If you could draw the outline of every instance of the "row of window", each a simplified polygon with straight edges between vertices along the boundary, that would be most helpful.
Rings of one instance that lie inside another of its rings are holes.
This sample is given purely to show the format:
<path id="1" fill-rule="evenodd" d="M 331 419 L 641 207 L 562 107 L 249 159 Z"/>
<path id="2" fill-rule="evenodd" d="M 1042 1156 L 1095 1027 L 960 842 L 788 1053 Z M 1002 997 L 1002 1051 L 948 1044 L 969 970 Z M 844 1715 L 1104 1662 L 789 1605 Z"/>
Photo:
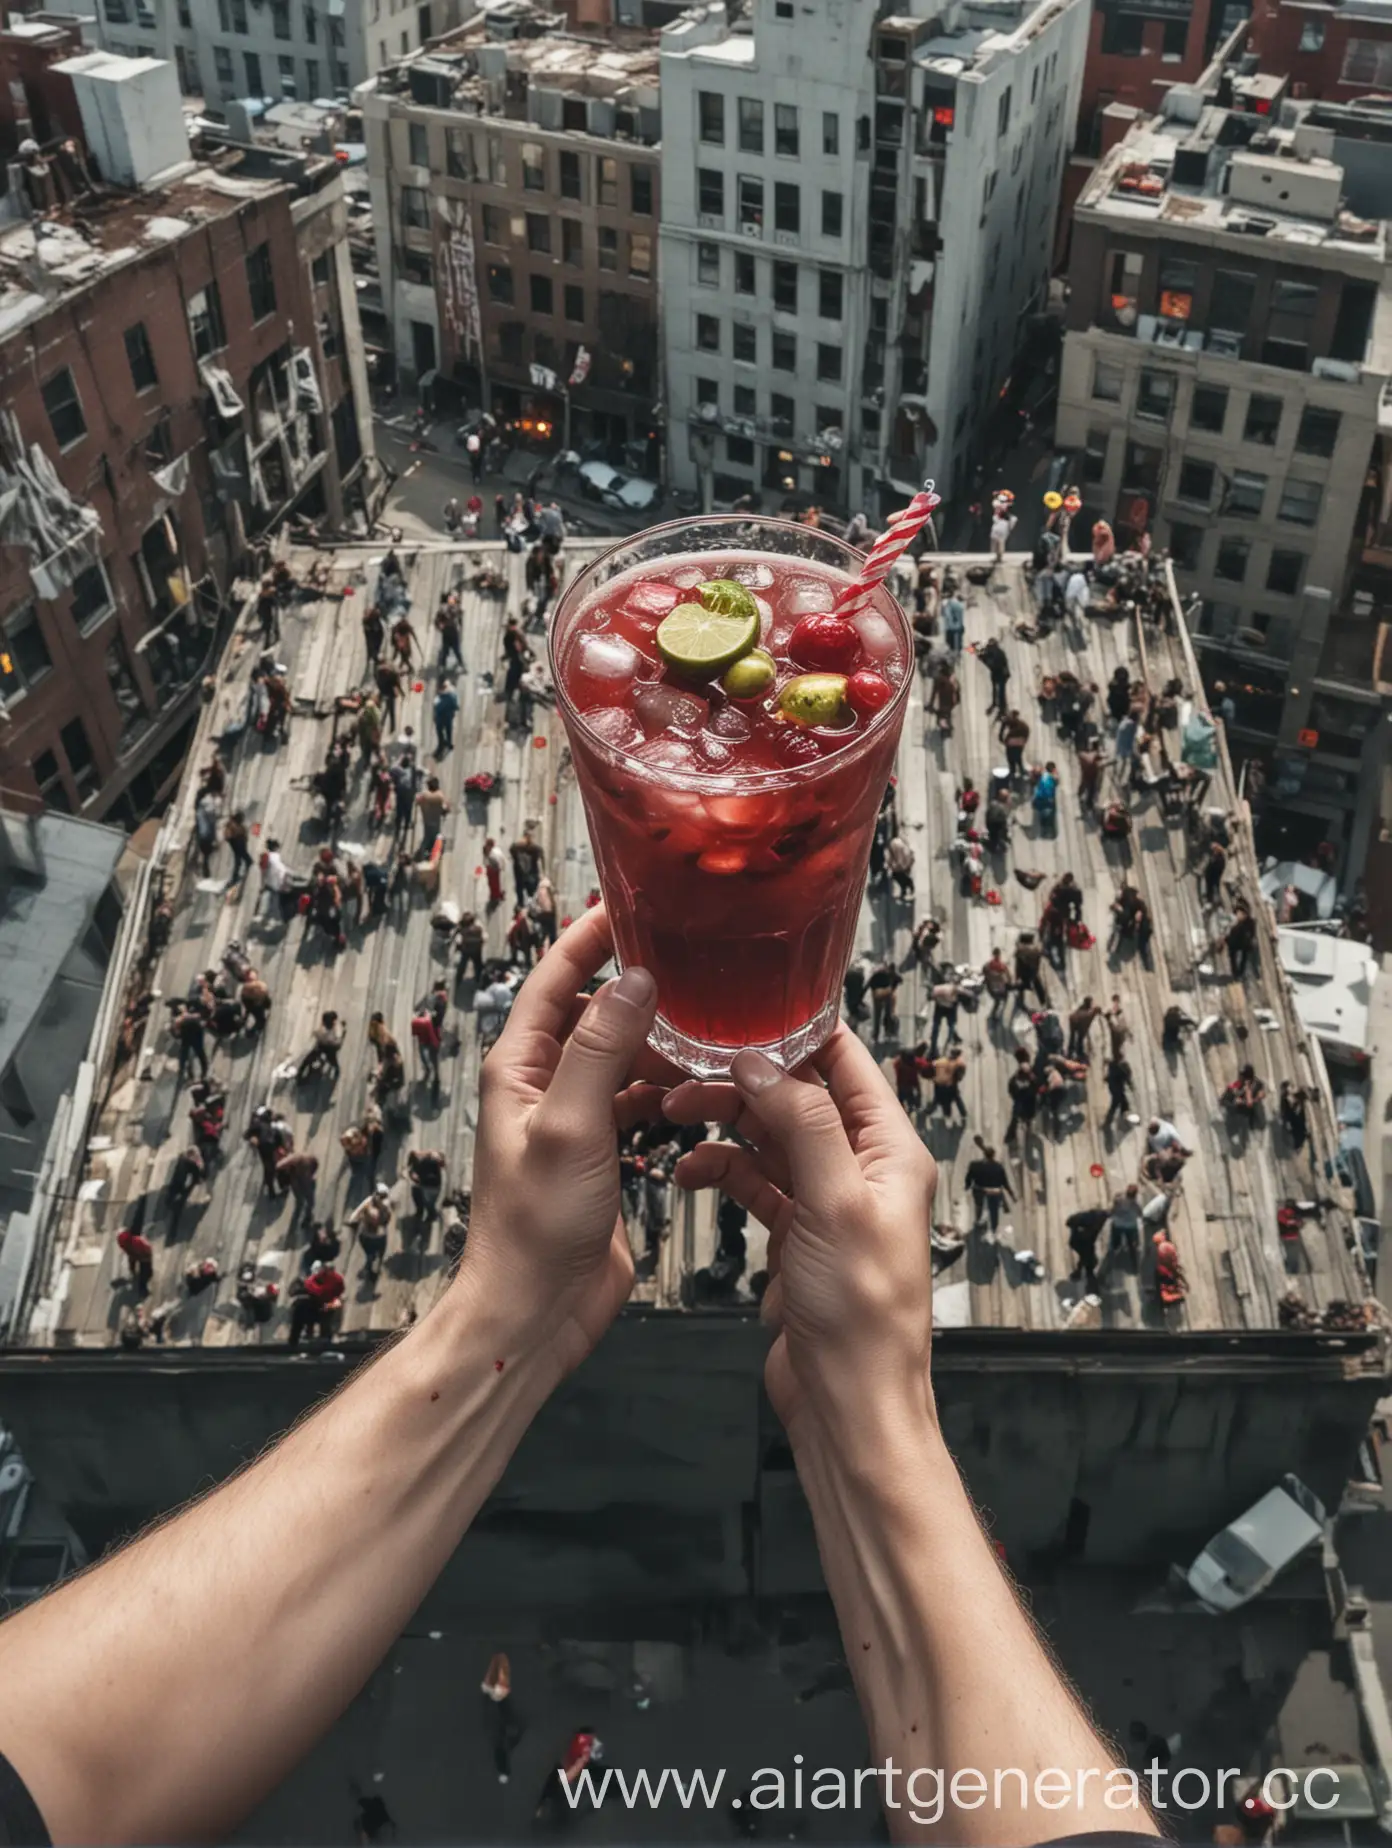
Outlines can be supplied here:
<path id="1" fill-rule="evenodd" d="M 1306 554 L 1293 549 L 1273 548 L 1268 554 L 1264 585 L 1269 593 L 1290 596 L 1299 595 L 1307 562 Z M 1245 585 L 1254 551 L 1252 543 L 1241 536 L 1219 535 L 1216 540 L 1211 575 L 1224 581 Z M 1210 529 L 1185 522 L 1170 521 L 1168 546 L 1176 566 L 1183 571 L 1202 573 L 1203 546 Z"/>
<path id="2" fill-rule="evenodd" d="M 770 273 L 770 294 L 774 307 L 782 312 L 798 313 L 800 304 L 800 266 L 795 262 L 774 260 L 767 267 Z M 844 310 L 844 277 L 839 270 L 819 269 L 817 275 L 817 312 L 821 319 L 841 321 Z M 723 255 L 721 245 L 700 241 L 695 247 L 696 280 L 699 286 L 720 288 L 723 280 Z M 733 252 L 733 293 L 753 297 L 758 296 L 758 271 L 760 264 L 752 252 L 737 250 Z"/>
<path id="3" fill-rule="evenodd" d="M 550 275 L 532 273 L 527 279 L 528 301 L 532 314 L 550 317 L 556 313 L 557 290 Z M 486 273 L 490 298 L 498 304 L 514 305 L 517 300 L 515 279 L 510 266 L 496 264 L 487 266 Z M 560 291 L 563 315 L 568 322 L 584 325 L 586 319 L 586 292 L 580 285 L 564 284 Z M 419 276 L 414 280 L 430 280 Z"/>
<path id="4" fill-rule="evenodd" d="M 628 233 L 625 237 L 627 249 L 627 274 L 636 281 L 651 282 L 653 273 L 653 240 L 648 234 Z M 511 264 L 494 263 L 486 266 L 490 298 L 498 302 L 511 303 L 516 299 L 514 278 Z M 619 268 L 619 234 L 613 227 L 598 227 L 598 267 L 603 272 L 617 272 Z M 528 281 L 534 312 L 550 314 L 554 290 L 550 275 L 533 273 Z M 579 265 L 581 258 L 578 247 L 574 255 L 567 255 L 566 262 Z M 572 293 L 570 285 L 565 285 L 567 296 Z M 580 297 L 584 291 L 577 289 L 572 292 Z"/>
<path id="5" fill-rule="evenodd" d="M 1330 458 L 1336 449 L 1341 421 L 1340 412 L 1308 404 L 1302 409 L 1293 441 L 1296 452 Z M 1274 448 L 1280 440 L 1287 407 L 1285 400 L 1272 394 L 1253 393 L 1248 397 L 1241 435 L 1241 441 Z M 1177 403 L 1179 378 L 1176 373 L 1146 368 L 1140 374 L 1135 413 L 1138 418 L 1170 423 Z M 1228 387 L 1195 384 L 1190 403 L 1190 428 L 1221 436 L 1226 432 L 1232 393 Z M 1094 397 L 1120 399 L 1123 369 L 1099 361 L 1094 377 Z"/>
<path id="6" fill-rule="evenodd" d="M 839 406 L 815 405 L 810 420 L 800 420 L 797 401 L 791 395 L 771 391 L 766 397 L 766 414 L 772 435 L 791 438 L 797 431 L 843 429 L 844 413 Z M 759 396 L 755 387 L 736 383 L 733 388 L 732 411 L 735 416 L 757 419 Z M 693 402 L 696 407 L 720 408 L 720 386 L 717 380 L 697 377 L 693 382 Z"/>
<path id="7" fill-rule="evenodd" d="M 762 177 L 742 174 L 734 176 L 735 221 L 741 231 L 752 236 L 764 234 L 766 185 Z M 720 169 L 697 168 L 697 208 L 703 222 L 710 219 L 723 223 L 726 209 L 726 176 Z M 802 235 L 801 189 L 797 183 L 780 181 L 773 183 L 773 227 L 775 232 Z M 844 199 L 840 191 L 822 190 L 820 196 L 820 230 L 823 237 L 838 238 L 842 235 Z"/>
<path id="8" fill-rule="evenodd" d="M 509 213 L 502 208 L 486 205 L 482 206 L 482 234 L 485 245 L 504 247 L 525 244 L 530 251 L 545 255 L 558 254 L 565 266 L 582 267 L 585 261 L 585 235 L 583 222 L 563 217 L 559 219 L 561 236 L 559 254 L 553 240 L 552 221 L 548 213 Z M 628 275 L 645 280 L 652 279 L 654 244 L 649 233 L 628 233 Z M 613 272 L 619 269 L 620 234 L 614 226 L 598 226 L 596 234 L 598 268 Z M 415 218 L 403 212 L 406 224 L 425 223 L 419 213 L 429 205 L 422 194 L 420 202 L 412 206 Z"/>
<path id="9" fill-rule="evenodd" d="M 798 340 L 795 334 L 775 328 L 771 330 L 769 363 L 774 371 L 796 373 L 798 362 Z M 734 321 L 731 325 L 731 355 L 736 362 L 759 365 L 759 330 L 754 326 Z M 840 344 L 816 342 L 816 377 L 822 382 L 840 382 L 843 375 L 843 354 Z M 709 353 L 722 353 L 722 323 L 718 317 L 698 313 L 695 318 L 695 344 L 698 351 Z"/>
<path id="10" fill-rule="evenodd" d="M 761 98 L 738 97 L 735 107 L 735 145 L 740 152 L 762 155 L 766 153 L 766 106 Z M 721 93 L 702 91 L 697 94 L 698 138 L 705 145 L 722 147 L 726 145 L 726 98 Z M 776 104 L 772 108 L 772 151 L 776 156 L 797 159 L 802 153 L 799 111 L 796 105 Z M 840 154 L 840 117 L 835 111 L 822 111 L 821 116 L 821 151 L 824 156 L 835 157 Z"/>
<path id="11" fill-rule="evenodd" d="M 45 678 L 54 666 L 34 605 L 29 602 L 7 620 L 0 632 L 0 695 L 10 705 Z M 115 605 L 104 566 L 98 562 L 87 567 L 74 579 L 69 600 L 69 617 L 79 634 L 87 635 L 114 611 Z"/>
<path id="12" fill-rule="evenodd" d="M 213 49 L 215 75 L 219 88 L 224 91 L 242 88 L 246 96 L 265 97 L 272 94 L 266 83 L 266 75 L 261 54 L 246 51 L 242 54 L 245 82 L 239 86 L 232 49 L 216 44 Z M 276 59 L 276 73 L 280 95 L 287 97 L 314 100 L 322 95 L 320 62 L 316 59 L 303 59 L 304 88 L 302 93 L 298 85 L 296 60 L 290 54 L 279 54 Z M 333 60 L 329 67 L 335 87 L 340 90 L 347 89 L 349 82 L 348 66 L 340 60 Z M 186 76 L 186 91 L 198 89 L 196 61 L 181 61 L 181 73 Z"/>
<path id="13" fill-rule="evenodd" d="M 553 191 L 563 198 L 616 209 L 623 206 L 635 216 L 652 216 L 655 208 L 655 162 L 621 162 L 617 157 L 564 149 L 549 149 L 540 142 L 525 140 L 514 143 L 522 190 L 541 193 Z M 444 171 L 454 179 L 508 186 L 508 142 L 498 134 L 446 127 Z M 414 121 L 408 124 L 408 159 L 412 166 L 429 169 L 440 166 L 432 157 L 430 124 Z M 547 157 L 553 153 L 556 161 L 555 186 L 550 185 Z M 627 167 L 626 184 L 620 167 Z"/>

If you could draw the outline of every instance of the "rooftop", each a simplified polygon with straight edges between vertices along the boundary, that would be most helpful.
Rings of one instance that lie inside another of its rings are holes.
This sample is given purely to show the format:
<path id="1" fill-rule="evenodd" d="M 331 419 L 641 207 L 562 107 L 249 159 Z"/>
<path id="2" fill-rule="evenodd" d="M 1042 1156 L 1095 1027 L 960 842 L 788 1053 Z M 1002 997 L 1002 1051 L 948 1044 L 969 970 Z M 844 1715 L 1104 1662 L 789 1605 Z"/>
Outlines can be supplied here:
<path id="1" fill-rule="evenodd" d="M 1064 1220 L 1136 1179 L 1150 1112 L 1171 1120 L 1192 1151 L 1169 1221 L 1190 1281 L 1187 1303 L 1161 1317 L 1146 1273 L 1112 1266 L 1102 1280 L 1106 1330 L 1273 1331 L 1289 1290 L 1313 1311 L 1366 1294 L 1346 1205 L 1265 1119 L 1248 1132 L 1225 1117 L 1218 1098 L 1242 1062 L 1254 1062 L 1273 1096 L 1285 1076 L 1324 1096 L 1318 1064 L 1283 977 L 1265 905 L 1259 970 L 1238 984 L 1208 949 L 1223 920 L 1202 914 L 1184 826 L 1142 795 L 1130 844 L 1110 842 L 1076 807 L 1074 771 L 1040 696 L 1044 677 L 1070 667 L 1104 684 L 1119 663 L 1155 688 L 1172 677 L 1199 686 L 1188 638 L 1092 619 L 1081 641 L 1022 636 L 1033 605 L 1023 564 L 1014 561 L 966 598 L 968 640 L 999 634 L 1013 665 L 1012 693 L 1033 728 L 1032 752 L 1064 761 L 1057 835 L 1038 832 L 1028 804 L 1016 810 L 1012 862 L 1049 880 L 1072 868 L 1083 888 L 1096 947 L 1069 952 L 1065 986 L 1048 977 L 1061 1013 L 1089 993 L 1120 998 L 1130 1025 L 1137 1119 L 1105 1133 L 1099 1055 L 1083 1095 L 1011 1165 L 1017 1199 L 997 1245 L 972 1236 L 938 1281 L 937 1312 L 945 1326 L 1061 1331 L 1075 1300 Z M 394 919 L 349 932 L 346 950 L 327 961 L 318 939 L 258 916 L 257 889 L 225 892 L 226 851 L 206 883 L 185 862 L 195 790 L 189 775 L 154 857 L 175 906 L 170 944 L 146 975 L 130 960 L 112 975 L 134 996 L 151 980 L 157 998 L 126 1057 L 110 1046 L 86 1158 L 46 1239 L 23 1345 L 110 1346 L 131 1303 L 113 1235 L 142 1201 L 157 1260 L 152 1304 L 173 1303 L 168 1343 L 272 1345 L 285 1340 L 284 1298 L 272 1322 L 249 1327 L 235 1303 L 236 1269 L 247 1260 L 284 1286 L 299 1268 L 285 1204 L 263 1197 L 254 1157 L 239 1139 L 253 1108 L 271 1096 L 321 1163 L 319 1211 L 341 1223 L 354 1186 L 337 1139 L 359 1113 L 370 1062 L 365 1020 L 379 1006 L 404 1048 L 411 1005 L 447 967 L 423 895 Z M 410 598 L 424 627 L 443 589 L 463 580 L 467 661 L 455 750 L 437 767 L 452 806 L 441 894 L 485 913 L 480 847 L 485 828 L 505 844 L 534 822 L 564 915 L 579 913 L 594 885 L 593 862 L 560 721 L 540 710 L 534 738 L 508 731 L 492 683 L 504 605 L 467 587 L 480 557 L 507 574 L 507 608 L 521 607 L 523 561 L 492 546 L 440 546 L 408 560 Z M 295 704 L 288 741 L 277 750 L 252 733 L 230 755 L 229 804 L 245 809 L 261 845 L 278 835 L 292 865 L 305 866 L 325 838 L 307 785 L 334 730 L 334 697 L 359 685 L 365 549 L 320 554 L 338 595 L 287 611 L 281 648 Z M 974 967 L 1038 922 L 1042 894 L 1002 865 L 990 872 L 997 905 L 963 896 L 949 851 L 962 772 L 983 783 L 999 752 L 983 674 L 968 656 L 955 737 L 943 739 L 924 717 L 922 684 L 914 687 L 897 774 L 900 822 L 917 855 L 919 913 L 942 921 L 941 955 Z M 182 995 L 234 938 L 243 943 L 275 995 L 268 1034 L 213 1052 L 213 1073 L 230 1090 L 225 1158 L 173 1227 L 162 1190 L 187 1130 L 161 999 Z M 940 1164 L 937 1224 L 966 1234 L 971 1219 L 962 1178 L 976 1132 L 1001 1142 L 1012 1048 L 1033 1039 L 1025 1014 L 989 1023 L 985 1008 L 963 1015 L 968 1133 L 933 1118 L 924 1133 Z M 413 1083 L 410 1129 L 389 1133 L 381 1170 L 406 1213 L 405 1152 L 426 1142 L 445 1148 L 456 1184 L 470 1174 L 477 1104 L 478 1042 L 466 988 L 450 1011 L 459 1038 L 438 1103 Z M 340 1260 L 350 1281 L 344 1335 L 389 1331 L 434 1299 L 447 1275 L 439 1223 L 424 1242 L 395 1233 L 384 1278 L 374 1287 L 350 1246 Z M 877 892 L 863 905 L 861 948 L 901 965 L 900 1022 L 906 1042 L 925 1034 L 926 983 L 909 953 L 914 910 Z M 639 1299 L 677 1310 L 714 1246 L 711 1200 L 678 1206 L 657 1273 L 638 1287 Z M 245 630 L 231 642 L 189 763 L 206 763 L 213 739 L 241 714 L 255 648 Z M 349 1023 L 340 1081 L 294 1084 L 278 1075 L 329 1005 Z M 1155 916 L 1152 968 L 1106 944 L 1110 899 L 1125 877 L 1140 887 Z M 1278 1237 L 1278 1203 L 1317 1191 L 1322 1201 L 1294 1246 Z M 1161 1048 L 1161 1017 L 1174 999 L 1206 1024 L 1176 1052 Z M 1231 887 L 1257 897 L 1257 870 L 1244 820 L 1235 829 Z M 374 859 L 387 849 L 363 818 L 364 791 L 354 786 L 346 832 Z M 463 779 L 481 769 L 501 773 L 502 798 L 470 811 Z M 433 669 L 407 699 L 403 720 L 428 738 Z M 181 1288 L 186 1267 L 212 1256 L 223 1281 L 190 1299 Z M 1322 1100 L 1311 1108 L 1314 1156 L 1334 1146 L 1332 1116 Z M 1239 809 L 1224 753 L 1208 801 Z M 489 919 L 489 951 L 501 954 L 510 906 Z M 567 543 L 570 572 L 595 553 L 597 542 Z M 751 1236 L 750 1271 L 764 1261 Z"/>

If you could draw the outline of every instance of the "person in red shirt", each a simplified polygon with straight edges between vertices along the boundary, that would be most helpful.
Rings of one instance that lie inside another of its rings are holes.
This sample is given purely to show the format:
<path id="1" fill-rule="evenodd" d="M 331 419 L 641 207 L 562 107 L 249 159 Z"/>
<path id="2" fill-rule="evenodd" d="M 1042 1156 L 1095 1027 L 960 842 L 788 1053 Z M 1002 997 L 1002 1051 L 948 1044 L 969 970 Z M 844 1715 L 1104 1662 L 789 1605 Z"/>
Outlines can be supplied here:
<path id="1" fill-rule="evenodd" d="M 440 1058 L 441 1036 L 439 1025 L 430 1009 L 423 1004 L 412 1017 L 410 1029 L 425 1075 L 429 1078 L 433 1094 L 438 1098 L 440 1087 Z"/>
<path id="2" fill-rule="evenodd" d="M 116 1243 L 127 1259 L 132 1280 L 137 1284 L 143 1293 L 148 1291 L 151 1285 L 153 1265 L 153 1246 L 135 1227 L 126 1227 L 117 1233 Z"/>
<path id="3" fill-rule="evenodd" d="M 334 1265 L 316 1261 L 305 1281 L 305 1291 L 323 1311 L 333 1311 L 340 1307 L 346 1284 L 344 1277 Z"/>

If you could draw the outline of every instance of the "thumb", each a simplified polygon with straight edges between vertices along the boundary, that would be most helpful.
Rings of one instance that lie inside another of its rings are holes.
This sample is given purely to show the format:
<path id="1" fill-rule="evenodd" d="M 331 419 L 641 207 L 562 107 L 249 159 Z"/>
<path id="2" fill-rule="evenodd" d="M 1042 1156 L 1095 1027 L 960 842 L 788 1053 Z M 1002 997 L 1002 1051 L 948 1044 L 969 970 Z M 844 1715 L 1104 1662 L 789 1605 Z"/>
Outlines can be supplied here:
<path id="1" fill-rule="evenodd" d="M 731 1064 L 731 1078 L 757 1117 L 766 1124 L 786 1153 L 794 1195 L 810 1207 L 827 1206 L 830 1196 L 842 1196 L 857 1185 L 861 1177 L 841 1116 L 829 1092 L 815 1077 L 806 1079 L 786 1073 L 757 1049 L 747 1048 L 737 1054 Z"/>
<path id="2" fill-rule="evenodd" d="M 656 984 L 648 971 L 636 966 L 625 970 L 615 982 L 606 985 L 591 999 L 565 1042 L 557 1069 L 536 1114 L 537 1128 L 569 1138 L 599 1136 L 612 1159 L 615 1095 L 627 1084 L 632 1065 L 652 1025 L 656 1004 Z"/>

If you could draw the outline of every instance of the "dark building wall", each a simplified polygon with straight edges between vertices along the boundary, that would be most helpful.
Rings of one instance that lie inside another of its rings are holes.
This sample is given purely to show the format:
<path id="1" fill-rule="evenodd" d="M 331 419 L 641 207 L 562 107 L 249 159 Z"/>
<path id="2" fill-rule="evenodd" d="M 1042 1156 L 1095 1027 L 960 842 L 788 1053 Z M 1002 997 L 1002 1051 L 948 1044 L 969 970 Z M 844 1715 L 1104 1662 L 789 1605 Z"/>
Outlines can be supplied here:
<path id="1" fill-rule="evenodd" d="M 1096 1349 L 984 1331 L 940 1340 L 934 1366 L 944 1430 L 994 1534 L 1017 1556 L 1078 1548 L 1096 1560 L 1165 1563 L 1190 1551 L 1291 1469 L 1328 1499 L 1336 1499 L 1384 1382 L 1377 1373 L 1348 1371 L 1339 1348 L 1281 1344 L 1281 1361 L 1133 1340 L 1130 1360 Z M 673 1598 L 741 1588 L 776 1595 L 819 1588 L 816 1554 L 784 1441 L 761 1390 L 765 1336 L 752 1320 L 625 1317 L 586 1366 L 552 1400 L 525 1439 L 464 1552 L 506 1577 L 510 1543 L 533 1564 L 539 1552 L 565 1556 L 572 1581 L 592 1550 L 606 1597 L 622 1596 L 624 1559 L 638 1560 L 633 1596 L 647 1598 L 663 1583 Z M 45 1489 L 91 1546 L 99 1546 L 233 1471 L 345 1376 L 342 1358 L 267 1356 L 247 1351 L 0 1356 L 0 1420 L 13 1430 Z M 462 1581 L 445 1598 L 480 1597 Z"/>
<path id="2" fill-rule="evenodd" d="M 110 591 L 108 612 L 78 621 L 71 589 L 48 601 L 35 598 L 28 547 L 0 547 L 0 630 L 31 602 L 51 668 L 22 691 L 9 687 L 11 721 L 0 745 L 0 774 L 11 795 L 98 816 L 105 813 L 167 730 L 171 707 L 190 683 L 207 636 L 195 609 L 174 624 L 170 642 L 141 650 L 141 639 L 169 613 L 156 584 L 153 602 L 135 561 L 145 534 L 166 507 L 173 516 L 189 590 L 211 569 L 226 585 L 232 546 L 223 509 L 214 494 L 208 454 L 212 420 L 190 337 L 186 302 L 214 280 L 220 295 L 227 347 L 215 355 L 244 398 L 251 369 L 291 340 L 293 327 L 313 327 L 306 281 L 299 262 L 287 191 L 223 210 L 203 227 L 135 263 L 120 266 L 66 297 L 0 345 L 0 383 L 25 445 L 39 445 L 72 495 L 94 507 L 102 520 L 98 551 Z M 86 433 L 60 450 L 41 391 L 66 368 L 75 388 Z M 182 493 L 171 500 L 151 476 L 150 439 L 167 418 L 167 453 L 190 458 L 190 477 Z M 264 241 L 270 245 L 276 300 L 275 312 L 253 322 L 245 257 Z M 143 322 L 158 376 L 155 384 L 137 392 L 124 334 Z M 113 676 L 125 691 L 119 702 Z"/>
<path id="3" fill-rule="evenodd" d="M 1347 102 L 1372 93 L 1392 91 L 1392 25 L 1384 18 L 1292 5 L 1280 0 L 1255 0 L 1248 48 L 1257 54 L 1261 71 L 1290 75 L 1293 95 Z"/>
<path id="4" fill-rule="evenodd" d="M 14 154 L 22 140 L 32 138 L 44 146 L 59 137 L 82 135 L 80 111 L 69 75 L 51 72 L 50 66 L 84 51 L 80 26 L 54 23 L 43 40 L 0 31 L 0 153 Z"/>

